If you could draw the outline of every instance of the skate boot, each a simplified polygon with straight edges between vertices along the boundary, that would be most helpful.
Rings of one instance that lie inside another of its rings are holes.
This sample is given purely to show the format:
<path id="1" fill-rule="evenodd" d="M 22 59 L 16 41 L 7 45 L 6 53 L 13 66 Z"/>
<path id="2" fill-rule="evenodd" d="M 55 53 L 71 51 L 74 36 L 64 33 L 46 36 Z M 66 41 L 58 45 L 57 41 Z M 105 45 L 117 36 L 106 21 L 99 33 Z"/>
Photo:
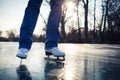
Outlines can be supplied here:
<path id="1" fill-rule="evenodd" d="M 15 55 L 18 57 L 22 59 L 26 59 L 27 57 L 28 52 L 29 50 L 25 48 L 21 48 L 17 51 L 19 52 Z"/>
<path id="2" fill-rule="evenodd" d="M 65 59 L 64 56 L 65 58 L 65 53 L 60 51 L 57 47 L 52 47 L 54 48 L 46 49 L 45 48 L 45 52 L 48 57 L 51 55 L 54 55 L 52 56 L 57 57 L 58 60 L 60 58 L 58 57 L 63 57 L 63 59 Z"/>

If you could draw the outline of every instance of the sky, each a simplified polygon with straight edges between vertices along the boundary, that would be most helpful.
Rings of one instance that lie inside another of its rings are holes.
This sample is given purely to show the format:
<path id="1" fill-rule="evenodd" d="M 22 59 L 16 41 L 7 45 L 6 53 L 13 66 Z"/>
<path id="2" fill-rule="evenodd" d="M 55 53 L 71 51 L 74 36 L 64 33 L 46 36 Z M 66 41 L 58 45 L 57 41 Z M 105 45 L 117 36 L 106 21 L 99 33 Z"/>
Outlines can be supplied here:
<path id="1" fill-rule="evenodd" d="M 18 27 L 20 25 L 24 11 L 25 5 L 26 7 L 27 0 L 0 0 L 0 29 L 2 30 L 6 30 L 12 28 Z"/>
<path id="2" fill-rule="evenodd" d="M 19 30 L 21 25 L 24 14 L 24 11 L 27 5 L 28 1 L 29 0 L 0 0 L 0 30 L 4 31 L 8 30 L 12 29 L 10 30 L 14 29 L 18 32 L 16 33 L 19 34 Z M 42 29 L 44 25 L 43 19 L 42 19 L 40 15 L 39 16 L 36 26 L 34 33 L 39 35 L 40 34 L 44 34 L 44 31 L 43 33 Z M 41 5 L 40 11 L 45 19 L 47 19 L 49 14 L 49 12 L 50 10 L 48 6 L 44 6 L 45 3 L 43 1 L 42 7 Z M 94 2 L 90 1 L 91 2 L 89 6 L 93 8 L 93 3 Z M 98 7 L 97 9 L 97 15 L 99 15 L 99 12 L 100 14 Z M 99 4 L 100 0 L 96 0 L 98 1 L 97 4 L 97 5 L 101 5 Z M 84 12 L 84 10 L 80 10 L 81 12 L 82 13 Z M 81 15 L 79 16 L 83 16 L 83 14 L 79 14 Z M 80 23 L 84 24 L 83 22 Z M 82 20 L 81 20 L 79 21 L 84 21 Z M 70 13 L 72 13 L 71 11 Z"/>
<path id="3" fill-rule="evenodd" d="M 23 19 L 24 13 L 24 11 L 27 5 L 28 1 L 29 0 L 0 0 L 0 30 L 4 31 L 9 30 L 11 29 L 12 31 L 12 29 L 17 30 L 17 34 L 19 34 L 19 30 Z M 39 32 L 42 32 L 42 27 L 43 29 L 42 25 L 44 25 L 43 20 L 40 18 L 39 17 L 37 23 L 34 33 L 39 34 L 43 34 Z M 44 10 L 45 6 L 43 9 L 44 4 L 44 2 L 41 7 L 41 11 L 43 15 L 45 13 L 47 16 L 48 14 L 49 13 Z M 49 11 L 49 7 L 47 7 L 48 9 Z M 45 18 L 47 17 L 46 15 Z"/>

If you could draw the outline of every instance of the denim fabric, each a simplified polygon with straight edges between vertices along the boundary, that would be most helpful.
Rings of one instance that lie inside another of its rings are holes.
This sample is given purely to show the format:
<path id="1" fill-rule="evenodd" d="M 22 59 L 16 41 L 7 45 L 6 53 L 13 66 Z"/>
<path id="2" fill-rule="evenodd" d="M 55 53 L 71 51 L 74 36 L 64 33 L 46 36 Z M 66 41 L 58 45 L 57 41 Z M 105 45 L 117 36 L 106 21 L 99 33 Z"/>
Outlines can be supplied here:
<path id="1" fill-rule="evenodd" d="M 23 20 L 20 30 L 20 37 L 19 44 L 19 48 L 25 48 L 30 49 L 32 44 L 32 38 L 33 32 L 35 28 L 38 17 L 41 4 L 43 0 L 29 0 L 28 4 L 25 10 L 25 14 Z M 59 37 L 59 26 L 61 14 L 61 6 L 63 2 L 63 0 L 51 0 L 50 3 L 51 10 L 49 15 L 47 27 L 46 33 L 46 37 L 45 48 L 49 48 L 56 47 L 59 45 L 57 45 Z"/>

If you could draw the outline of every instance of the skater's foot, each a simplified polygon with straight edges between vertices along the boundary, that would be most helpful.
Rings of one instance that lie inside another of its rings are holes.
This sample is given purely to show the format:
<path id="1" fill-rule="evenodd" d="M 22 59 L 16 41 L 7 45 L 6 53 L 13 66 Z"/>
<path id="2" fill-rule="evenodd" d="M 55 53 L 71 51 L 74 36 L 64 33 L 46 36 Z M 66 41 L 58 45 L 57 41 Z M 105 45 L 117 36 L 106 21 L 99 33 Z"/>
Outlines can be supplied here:
<path id="1" fill-rule="evenodd" d="M 49 55 L 47 56 L 52 55 L 56 57 L 64 57 L 65 55 L 65 53 L 60 51 L 57 47 L 52 47 L 54 48 L 46 49 L 45 48 L 46 55 Z"/>
<path id="2" fill-rule="evenodd" d="M 25 48 L 21 48 L 17 51 L 19 52 L 15 55 L 18 57 L 22 59 L 26 59 L 27 57 L 28 52 L 29 50 Z"/>

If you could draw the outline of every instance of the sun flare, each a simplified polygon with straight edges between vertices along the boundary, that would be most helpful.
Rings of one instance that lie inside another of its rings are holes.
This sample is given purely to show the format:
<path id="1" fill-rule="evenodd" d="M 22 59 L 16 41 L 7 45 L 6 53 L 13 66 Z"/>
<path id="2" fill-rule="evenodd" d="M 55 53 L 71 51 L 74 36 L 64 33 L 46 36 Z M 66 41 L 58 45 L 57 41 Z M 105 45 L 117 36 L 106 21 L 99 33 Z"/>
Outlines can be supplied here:
<path id="1" fill-rule="evenodd" d="M 70 1 L 70 2 L 67 3 L 67 8 L 70 9 L 74 9 L 75 5 L 74 3 Z"/>
<path id="2" fill-rule="evenodd" d="M 71 1 L 67 1 L 69 2 L 66 2 L 66 5 L 65 3 L 67 10 L 66 16 L 68 17 L 72 17 L 75 12 L 74 10 L 75 8 L 75 3 Z"/>

